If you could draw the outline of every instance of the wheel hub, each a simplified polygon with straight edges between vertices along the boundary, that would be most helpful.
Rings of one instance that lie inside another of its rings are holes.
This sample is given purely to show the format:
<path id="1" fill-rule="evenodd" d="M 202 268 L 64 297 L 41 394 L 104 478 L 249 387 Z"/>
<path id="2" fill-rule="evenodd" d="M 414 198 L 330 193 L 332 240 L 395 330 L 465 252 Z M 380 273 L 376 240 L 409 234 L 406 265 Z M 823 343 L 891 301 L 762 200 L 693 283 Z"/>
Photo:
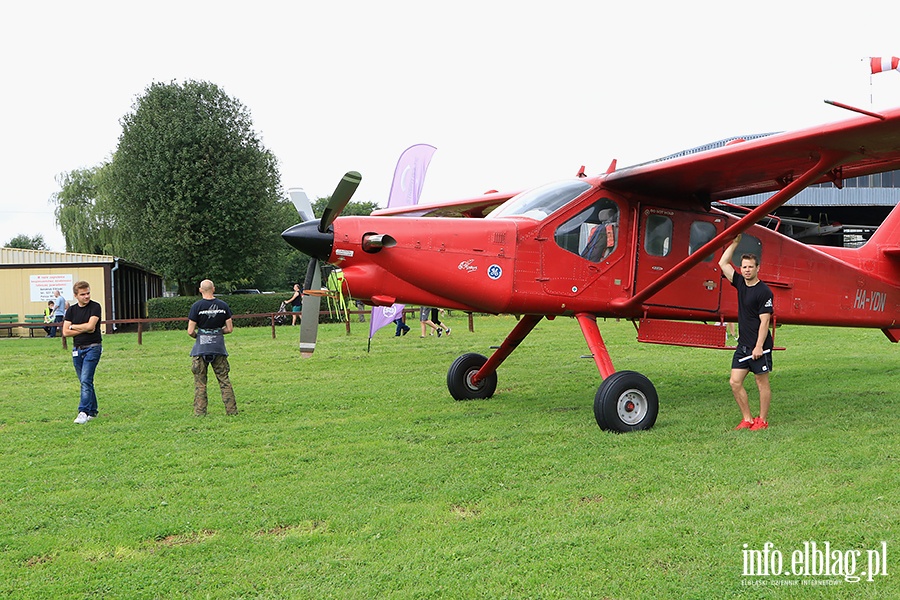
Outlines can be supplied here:
<path id="1" fill-rule="evenodd" d="M 484 382 L 475 383 L 473 378 L 477 374 L 478 370 L 474 369 L 466 373 L 465 379 L 467 387 L 472 390 L 475 391 L 479 390 L 482 386 Z"/>
<path id="2" fill-rule="evenodd" d="M 637 389 L 629 389 L 621 394 L 617 406 L 617 412 L 620 419 L 625 423 L 629 425 L 634 425 L 640 422 L 645 416 L 649 409 L 648 403 L 643 393 Z"/>

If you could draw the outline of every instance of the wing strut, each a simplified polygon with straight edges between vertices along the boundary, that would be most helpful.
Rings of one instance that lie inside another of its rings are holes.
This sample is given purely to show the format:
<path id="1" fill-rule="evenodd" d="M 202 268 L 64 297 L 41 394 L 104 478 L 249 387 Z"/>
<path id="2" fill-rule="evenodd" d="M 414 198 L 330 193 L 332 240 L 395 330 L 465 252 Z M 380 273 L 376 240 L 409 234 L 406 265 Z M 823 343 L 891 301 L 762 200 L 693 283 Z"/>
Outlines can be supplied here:
<path id="1" fill-rule="evenodd" d="M 723 246 L 725 242 L 731 240 L 751 227 L 781 206 L 821 176 L 831 171 L 840 164 L 844 157 L 844 153 L 824 152 L 815 165 L 799 177 L 793 180 L 763 203 L 716 236 L 665 274 L 632 297 L 616 299 L 611 302 L 614 308 L 620 310 L 634 309 L 700 262 L 707 256 Z"/>

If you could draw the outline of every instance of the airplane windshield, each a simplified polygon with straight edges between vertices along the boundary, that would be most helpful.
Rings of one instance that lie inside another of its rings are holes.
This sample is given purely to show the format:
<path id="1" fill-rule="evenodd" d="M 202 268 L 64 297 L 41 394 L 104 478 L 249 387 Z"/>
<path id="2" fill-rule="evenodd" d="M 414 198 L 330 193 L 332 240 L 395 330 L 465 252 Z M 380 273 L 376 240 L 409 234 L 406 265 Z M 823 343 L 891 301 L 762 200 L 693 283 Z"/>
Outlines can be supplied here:
<path id="1" fill-rule="evenodd" d="M 514 216 L 523 216 L 538 220 L 542 220 L 561 207 L 591 188 L 591 184 L 578 180 L 565 180 L 548 184 L 519 194 L 511 198 L 495 210 L 488 214 L 485 218 L 491 219 Z"/>

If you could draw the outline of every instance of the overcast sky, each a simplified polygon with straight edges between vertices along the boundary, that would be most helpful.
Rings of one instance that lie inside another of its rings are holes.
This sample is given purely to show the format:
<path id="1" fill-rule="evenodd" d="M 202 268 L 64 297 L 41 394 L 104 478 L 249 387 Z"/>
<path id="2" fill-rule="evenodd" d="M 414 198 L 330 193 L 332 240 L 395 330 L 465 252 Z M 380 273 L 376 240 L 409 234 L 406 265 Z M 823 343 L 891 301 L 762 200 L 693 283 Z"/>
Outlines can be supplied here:
<path id="1" fill-rule="evenodd" d="M 717 1 L 649 2 L 565 1 L 533 3 L 458 0 L 453 2 L 298 0 L 113 2 L 52 0 L 38 3 L 16 2 L 5 7 L 0 41 L 3 130 L 0 200 L 0 244 L 19 234 L 42 234 L 52 250 L 66 249 L 50 203 L 59 173 L 98 165 L 111 157 L 121 133 L 120 121 L 152 82 L 212 81 L 247 107 L 265 146 L 278 158 L 283 187 L 304 187 L 313 198 L 330 194 L 345 170 L 360 170 L 364 179 L 354 199 L 386 203 L 397 158 L 410 145 L 427 142 L 437 148 L 425 181 L 421 203 L 474 196 L 489 189 L 518 190 L 574 175 L 582 164 L 590 175 L 603 172 L 614 157 L 622 167 L 734 135 L 790 130 L 853 116 L 823 103 L 826 98 L 871 109 L 900 106 L 900 72 L 870 76 L 867 57 L 900 55 L 896 3 L 789 0 L 735 3 Z"/>

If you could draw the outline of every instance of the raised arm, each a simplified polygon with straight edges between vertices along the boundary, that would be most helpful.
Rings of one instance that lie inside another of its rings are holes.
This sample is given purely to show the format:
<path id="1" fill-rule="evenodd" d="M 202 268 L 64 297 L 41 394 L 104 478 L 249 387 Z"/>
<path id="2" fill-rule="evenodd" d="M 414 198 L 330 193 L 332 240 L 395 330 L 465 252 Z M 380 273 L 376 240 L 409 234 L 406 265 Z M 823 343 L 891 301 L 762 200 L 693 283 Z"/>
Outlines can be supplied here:
<path id="1" fill-rule="evenodd" d="M 728 281 L 732 281 L 735 271 L 732 262 L 734 253 L 741 240 L 741 235 L 738 235 L 724 251 L 718 263 L 723 275 Z"/>

